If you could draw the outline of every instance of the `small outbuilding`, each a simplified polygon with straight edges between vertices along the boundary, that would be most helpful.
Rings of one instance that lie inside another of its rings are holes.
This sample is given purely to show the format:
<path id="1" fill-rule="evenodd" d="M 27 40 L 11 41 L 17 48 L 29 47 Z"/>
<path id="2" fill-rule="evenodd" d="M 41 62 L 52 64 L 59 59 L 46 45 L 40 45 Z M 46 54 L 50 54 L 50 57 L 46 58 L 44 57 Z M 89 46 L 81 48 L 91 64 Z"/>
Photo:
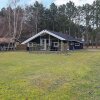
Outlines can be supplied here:
<path id="1" fill-rule="evenodd" d="M 2 51 L 13 50 L 14 42 L 13 38 L 9 37 L 0 37 L 0 51 Z"/>
<path id="2" fill-rule="evenodd" d="M 44 30 L 31 37 L 22 43 L 23 45 L 27 45 L 27 50 L 38 51 L 65 51 L 70 50 L 83 49 L 83 42 L 80 40 L 73 38 L 73 37 L 63 33 L 50 31 L 46 30 Z"/>

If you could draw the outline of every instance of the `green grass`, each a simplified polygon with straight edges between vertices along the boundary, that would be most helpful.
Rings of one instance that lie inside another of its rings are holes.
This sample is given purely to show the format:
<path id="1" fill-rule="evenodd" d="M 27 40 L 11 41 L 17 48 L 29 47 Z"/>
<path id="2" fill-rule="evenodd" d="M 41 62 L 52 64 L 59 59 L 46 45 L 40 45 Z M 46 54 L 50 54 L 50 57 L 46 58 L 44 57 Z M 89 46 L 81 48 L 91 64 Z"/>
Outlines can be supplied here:
<path id="1" fill-rule="evenodd" d="M 77 52 L 72 52 L 67 55 L 59 54 L 60 55 L 54 54 L 35 54 L 23 52 L 16 52 L 0 53 L 0 100 L 100 100 L 100 52 L 79 51 Z"/>

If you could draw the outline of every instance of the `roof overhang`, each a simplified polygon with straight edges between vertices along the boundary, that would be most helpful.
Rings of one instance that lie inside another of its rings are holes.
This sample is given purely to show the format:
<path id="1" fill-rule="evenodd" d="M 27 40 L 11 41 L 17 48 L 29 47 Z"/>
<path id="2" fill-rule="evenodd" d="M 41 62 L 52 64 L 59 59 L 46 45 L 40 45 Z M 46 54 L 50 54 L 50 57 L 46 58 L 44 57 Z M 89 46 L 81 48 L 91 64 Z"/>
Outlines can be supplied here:
<path id="1" fill-rule="evenodd" d="M 73 40 L 68 40 L 71 42 L 78 42 L 83 44 L 84 42 L 83 41 Z"/>
<path id="2" fill-rule="evenodd" d="M 54 37 L 64 41 L 65 39 L 53 33 L 46 30 L 44 30 L 35 35 L 23 42 L 20 44 L 25 44 L 31 41 L 39 36 L 40 36 L 45 33 L 50 35 Z"/>

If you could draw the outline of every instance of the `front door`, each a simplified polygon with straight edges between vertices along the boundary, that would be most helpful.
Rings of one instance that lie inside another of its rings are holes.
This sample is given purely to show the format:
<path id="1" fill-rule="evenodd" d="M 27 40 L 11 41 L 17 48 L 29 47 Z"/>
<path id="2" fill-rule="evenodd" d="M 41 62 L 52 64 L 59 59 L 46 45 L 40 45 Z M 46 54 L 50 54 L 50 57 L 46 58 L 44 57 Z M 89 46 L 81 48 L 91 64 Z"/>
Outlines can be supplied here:
<path id="1" fill-rule="evenodd" d="M 41 50 L 46 50 L 47 48 L 47 40 L 46 39 L 42 39 L 40 40 Z"/>

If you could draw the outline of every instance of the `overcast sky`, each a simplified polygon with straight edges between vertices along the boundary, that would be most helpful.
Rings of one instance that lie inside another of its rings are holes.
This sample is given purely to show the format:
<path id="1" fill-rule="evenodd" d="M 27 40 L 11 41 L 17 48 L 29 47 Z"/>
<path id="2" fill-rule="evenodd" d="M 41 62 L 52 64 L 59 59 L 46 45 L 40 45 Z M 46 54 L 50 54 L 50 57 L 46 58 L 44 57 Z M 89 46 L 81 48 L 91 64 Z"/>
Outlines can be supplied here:
<path id="1" fill-rule="evenodd" d="M 55 2 L 54 0 L 55 4 L 59 5 L 64 4 L 66 4 L 66 2 L 72 1 L 77 5 L 82 5 L 87 3 L 92 4 L 94 0 L 55 0 Z"/>
<path id="2" fill-rule="evenodd" d="M 72 1 L 77 5 L 81 5 L 87 3 L 92 4 L 94 0 L 20 0 L 20 4 L 23 5 L 28 4 L 26 5 L 32 4 L 36 1 L 38 1 L 44 4 L 44 6 L 49 7 L 50 4 L 54 2 L 56 5 L 66 4 L 67 2 Z M 8 0 L 0 0 L 0 9 L 7 6 L 8 4 Z"/>

